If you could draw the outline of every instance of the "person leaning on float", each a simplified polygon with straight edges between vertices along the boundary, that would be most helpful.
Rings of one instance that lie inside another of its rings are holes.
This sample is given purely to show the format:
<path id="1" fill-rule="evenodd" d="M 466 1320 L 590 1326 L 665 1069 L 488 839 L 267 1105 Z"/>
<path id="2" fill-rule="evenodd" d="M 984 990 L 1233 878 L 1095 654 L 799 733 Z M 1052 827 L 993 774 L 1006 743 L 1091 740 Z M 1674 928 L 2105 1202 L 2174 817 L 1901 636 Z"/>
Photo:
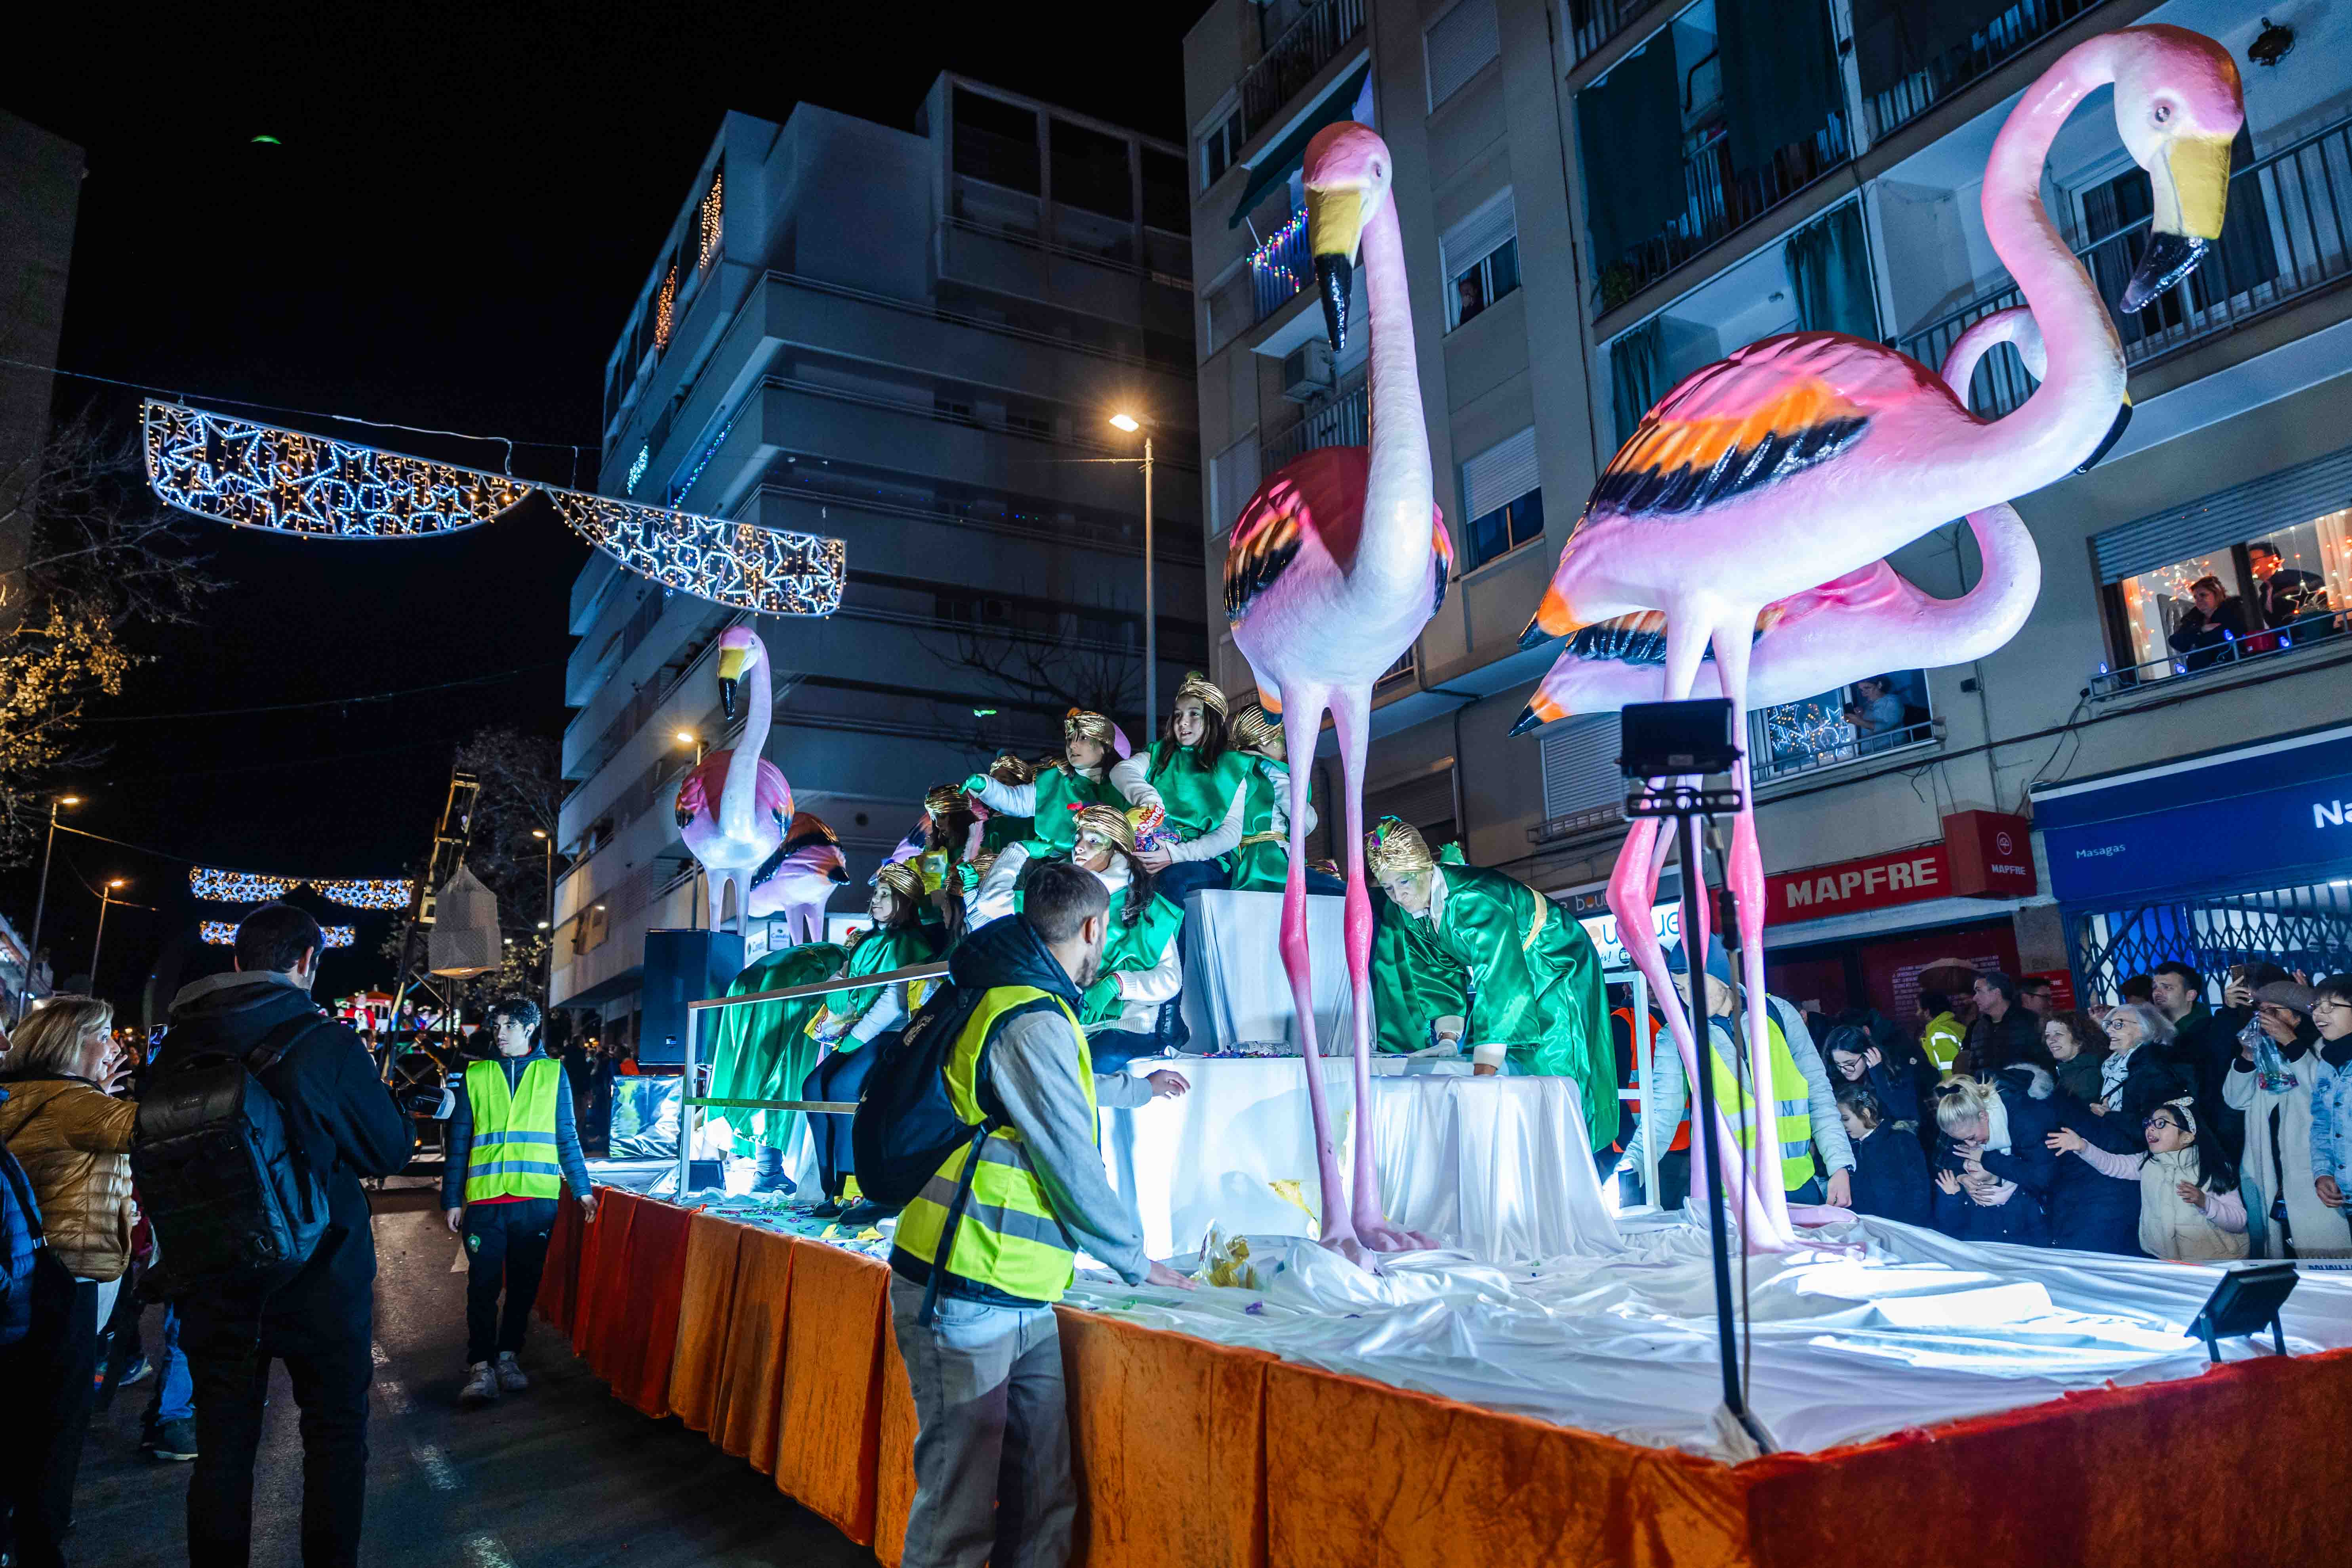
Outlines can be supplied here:
<path id="1" fill-rule="evenodd" d="M 1069 857 L 1077 835 L 1076 815 L 1090 805 L 1123 812 L 1132 806 L 1155 818 L 1161 811 L 1160 796 L 1147 780 L 1148 759 L 1142 755 L 1115 762 L 1117 731 L 1105 715 L 1073 708 L 1064 717 L 1065 754 L 1039 763 L 1030 782 L 1014 782 L 991 774 L 973 774 L 961 785 L 965 796 L 1003 817 L 1030 819 L 1027 836 L 1001 847 L 991 867 L 1007 896 L 1029 860 Z M 992 901 L 974 900 L 970 917 L 975 924 L 1003 915 L 1012 906 L 1002 897 Z"/>
<path id="2" fill-rule="evenodd" d="M 1286 738 L 1280 721 L 1252 705 L 1233 715 L 1228 729 L 1231 746 L 1248 760 L 1241 838 L 1234 853 L 1230 885 L 1235 891 L 1285 891 L 1288 864 L 1290 778 Z M 1309 893 L 1342 895 L 1346 889 L 1339 878 L 1310 867 L 1304 877 Z M 1314 832 L 1318 819 L 1310 803 L 1306 811 L 1305 830 Z"/>
<path id="3" fill-rule="evenodd" d="M 1465 865 L 1451 846 L 1442 865 L 1416 829 L 1394 817 L 1384 817 L 1366 834 L 1366 868 L 1387 897 L 1374 935 L 1372 980 L 1381 1049 L 1412 1053 L 1470 1042 L 1477 1072 L 1493 1073 L 1507 1062 L 1515 1072 L 1573 1078 L 1579 1085 L 1588 1131 L 1596 1148 L 1614 1142 L 1619 1120 L 1611 1039 L 1600 961 L 1582 928 L 1533 889 L 1502 874 Z"/>
<path id="4" fill-rule="evenodd" d="M 1850 1200 L 1853 1152 L 1836 1103 L 1830 1075 L 1797 1010 L 1779 997 L 1766 997 L 1772 1097 L 1784 1189 L 1790 1202 L 1845 1206 Z M 1715 1076 L 1717 1105 L 1743 1151 L 1754 1141 L 1751 1120 L 1743 1113 L 1738 1051 L 1729 1025 L 1741 999 L 1722 943 L 1710 940 L 1704 974 L 1709 1066 Z M 1652 1081 L 1644 1089 L 1640 1124 L 1615 1169 L 1620 1172 L 1641 1170 L 1647 1140 L 1663 1150 L 1691 1101 L 1688 1079 L 1679 1053 L 1662 1043 L 1653 1056 Z M 1690 988 L 1685 949 L 1678 944 L 1664 949 L 1664 959 L 1687 1005 Z M 1829 1172 L 1825 1186 L 1820 1170 L 1825 1164 Z"/>

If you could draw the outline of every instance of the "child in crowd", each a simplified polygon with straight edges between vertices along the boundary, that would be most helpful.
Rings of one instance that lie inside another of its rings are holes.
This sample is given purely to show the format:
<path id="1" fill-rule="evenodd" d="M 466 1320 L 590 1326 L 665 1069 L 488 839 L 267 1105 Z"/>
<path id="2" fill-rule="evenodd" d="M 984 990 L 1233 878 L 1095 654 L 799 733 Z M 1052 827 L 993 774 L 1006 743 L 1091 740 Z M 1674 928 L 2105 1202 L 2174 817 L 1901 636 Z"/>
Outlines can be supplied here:
<path id="1" fill-rule="evenodd" d="M 2220 1147 L 2209 1131 L 2200 1129 L 2190 1096 L 2183 1096 L 2156 1107 L 2144 1121 L 2145 1154 L 2124 1154 L 2095 1148 L 2073 1129 L 2062 1127 L 2047 1135 L 2047 1146 L 2057 1152 L 2076 1154 L 2105 1176 L 2140 1184 L 2139 1240 L 2149 1256 L 2192 1263 L 2224 1262 L 2247 1258 L 2249 1249 L 2245 1207 Z"/>
<path id="2" fill-rule="evenodd" d="M 1930 1225 L 1930 1189 L 1925 1154 L 1919 1141 L 1900 1124 L 1886 1125 L 1885 1106 L 1865 1082 L 1849 1080 L 1837 1083 L 1835 1092 L 1841 1117 L 1850 1139 L 1855 1162 L 1849 1206 L 1859 1212 L 1921 1226 Z"/>
<path id="3" fill-rule="evenodd" d="M 1865 1029 L 1853 1025 L 1838 1025 L 1827 1030 L 1824 1054 L 1832 1069 L 1833 1090 L 1853 1084 L 1866 1089 L 1879 1104 L 1881 1117 L 1916 1141 L 1918 1127 L 1918 1092 L 1911 1072 L 1886 1060 Z"/>
<path id="4" fill-rule="evenodd" d="M 1941 1084 L 1936 1117 L 1942 1138 L 1932 1202 L 1935 1227 L 1958 1239 L 2048 1246 L 2050 1238 L 2045 1203 L 2053 1160 L 2042 1139 L 2055 1123 L 2045 1099 L 2032 1097 L 2025 1074 L 2002 1073 L 1991 1083 L 1960 1076 Z"/>

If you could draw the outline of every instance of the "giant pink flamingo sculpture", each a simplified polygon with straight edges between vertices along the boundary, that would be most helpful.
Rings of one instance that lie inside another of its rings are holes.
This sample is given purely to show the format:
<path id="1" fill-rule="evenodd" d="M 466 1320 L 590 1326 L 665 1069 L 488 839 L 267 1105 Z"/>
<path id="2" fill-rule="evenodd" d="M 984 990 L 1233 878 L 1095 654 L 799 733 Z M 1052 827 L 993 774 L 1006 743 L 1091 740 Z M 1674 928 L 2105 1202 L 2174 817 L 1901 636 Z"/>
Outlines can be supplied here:
<path id="1" fill-rule="evenodd" d="M 796 812 L 791 818 L 789 833 L 752 879 L 749 910 L 755 919 L 782 911 L 790 941 L 796 945 L 823 940 L 824 910 L 835 889 L 850 881 L 846 862 L 836 835 L 824 821 L 809 812 Z"/>
<path id="2" fill-rule="evenodd" d="M 1348 121 L 1325 128 L 1307 146 L 1303 166 L 1310 245 L 1333 348 L 1343 346 L 1349 270 L 1360 248 L 1365 275 L 1370 447 L 1318 448 L 1279 470 L 1263 484 L 1236 522 L 1224 567 L 1224 604 L 1236 642 L 1256 678 L 1262 705 L 1281 714 L 1290 756 L 1312 758 L 1327 709 L 1332 714 L 1341 757 L 1349 870 L 1343 930 L 1353 998 L 1356 1119 L 1352 1200 L 1341 1184 L 1316 1037 L 1305 915 L 1305 839 L 1311 768 L 1292 768 L 1289 861 L 1279 942 L 1298 1021 L 1318 1159 L 1322 1242 L 1361 1262 L 1366 1249 L 1397 1250 L 1426 1245 L 1424 1239 L 1389 1225 L 1377 1191 L 1370 1102 L 1371 921 L 1364 868 L 1361 787 L 1371 687 L 1410 646 L 1442 602 L 1453 551 L 1434 500 L 1400 232 L 1390 194 L 1393 162 L 1383 141 L 1367 126 Z"/>
<path id="3" fill-rule="evenodd" d="M 2187 274 L 2222 227 L 2231 142 L 2244 119 L 2238 73 L 2226 49 L 2197 33 L 2161 26 L 2124 29 L 2078 45 L 2029 88 L 1998 135 L 1984 180 L 1983 210 L 1990 243 L 2023 292 L 2047 345 L 2048 377 L 2019 410 L 1995 422 L 1977 419 L 1941 378 L 1895 350 L 1838 333 L 1801 333 L 1763 340 L 1686 378 L 1661 398 L 1610 463 L 1569 541 L 1525 643 L 1663 611 L 1665 697 L 1686 698 L 1711 642 L 1724 693 L 1742 714 L 1748 708 L 1751 643 L 1766 606 L 1860 570 L 1957 514 L 1973 514 L 2055 480 L 2095 454 L 2125 398 L 2125 372 L 2116 332 L 2084 268 L 2060 239 L 2040 198 L 2042 170 L 2059 128 L 2089 92 L 2112 83 L 2117 132 L 2135 161 L 2152 176 L 2154 208 L 2147 247 L 2120 304 L 2136 311 Z M 1648 915 L 1656 883 L 1658 818 L 1637 822 L 1611 877 L 1609 899 L 1631 953 L 1654 990 L 1687 1071 L 1699 1070 L 1688 1019 L 1669 984 Z M 1766 1082 L 1761 863 L 1755 837 L 1750 773 L 1744 759 L 1733 774 L 1743 797 L 1727 868 L 1742 947 L 1753 1081 Z M 1781 1186 L 1739 1161 L 1717 1128 L 1717 1147 L 1750 1250 L 1779 1250 L 1794 1243 Z M 1750 1148 L 1773 1149 L 1768 1102 L 1753 1102 Z M 1684 938 L 1704 952 L 1705 929 Z"/>
<path id="4" fill-rule="evenodd" d="M 778 849 L 793 810 L 791 788 L 779 769 L 761 755 L 772 721 L 772 693 L 768 657 L 762 642 L 747 626 L 731 626 L 718 639 L 717 672 L 724 714 L 732 719 L 739 683 L 749 678 L 750 709 L 737 746 L 708 752 L 683 779 L 674 810 L 683 838 L 705 870 L 710 927 L 717 930 L 724 907 L 724 889 L 730 879 L 737 890 L 738 930 L 749 917 L 751 895 L 757 873 Z"/>

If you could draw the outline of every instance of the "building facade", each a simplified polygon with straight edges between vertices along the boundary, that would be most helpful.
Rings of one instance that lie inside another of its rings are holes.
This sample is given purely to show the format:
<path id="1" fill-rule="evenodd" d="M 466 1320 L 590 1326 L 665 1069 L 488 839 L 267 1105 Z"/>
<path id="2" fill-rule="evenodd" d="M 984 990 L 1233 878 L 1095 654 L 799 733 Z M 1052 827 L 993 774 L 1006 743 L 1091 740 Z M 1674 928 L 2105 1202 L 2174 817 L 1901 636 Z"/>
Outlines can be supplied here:
<path id="1" fill-rule="evenodd" d="M 1969 667 L 1903 670 L 1753 715 L 1748 735 L 1774 904 L 1774 984 L 1799 999 L 1908 1012 L 1917 967 L 1945 955 L 2103 988 L 2163 957 L 2274 956 L 2296 968 L 2352 966 L 2352 829 L 2326 826 L 2352 789 L 2334 730 L 2352 716 L 2343 610 L 2352 587 L 2352 77 L 2341 69 L 2352 21 L 2331 6 L 2277 20 L 2236 0 L 1998 0 L 1921 8 L 1886 0 L 1221 0 L 1186 38 L 1208 577 L 1254 486 L 1309 447 L 1363 438 L 1360 346 L 1334 364 L 1321 351 L 1295 174 L 1307 135 L 1335 118 L 1370 121 L 1391 147 L 1437 491 L 1457 542 L 1456 577 L 1441 613 L 1378 692 L 1367 811 L 1394 811 L 1591 915 L 1622 835 L 1614 716 L 1572 717 L 1516 740 L 1507 734 L 1559 645 L 1517 645 L 1599 470 L 1651 404 L 1687 373 L 1770 333 L 1831 329 L 1890 342 L 1934 367 L 1969 323 L 2021 300 L 1986 237 L 1979 203 L 1991 140 L 2028 84 L 2084 37 L 2137 23 L 2176 23 L 2220 39 L 2243 73 L 2249 121 L 2234 153 L 2228 231 L 2195 276 L 2120 326 L 2136 415 L 2121 444 L 2094 470 L 2017 500 L 2042 557 L 2039 604 L 2011 644 Z M 2149 186 L 2121 149 L 2105 92 L 2079 111 L 2053 151 L 2042 195 L 2061 233 L 2112 302 L 2144 242 Z M 2149 846 L 2192 831 L 2161 812 L 2277 785 L 2276 825 L 2231 843 L 2228 871 Z M 1892 558 L 1924 590 L 1954 596 L 1982 574 L 1974 536 L 1958 519 Z M 2005 347 L 1979 368 L 1968 399 L 1988 419 L 2015 410 L 2032 384 Z M 2191 620 L 2192 584 L 2218 578 L 2225 637 Z M 1237 692 L 1253 680 L 1219 626 L 1217 672 Z M 2121 880 L 2081 869 L 2130 858 L 2139 868 Z"/>
<path id="2" fill-rule="evenodd" d="M 1058 749 L 1060 714 L 1073 703 L 1109 710 L 1136 734 L 1141 723 L 1145 503 L 1140 438 L 1108 425 L 1115 413 L 1142 421 L 1153 439 L 1157 635 L 1163 691 L 1204 658 L 1187 221 L 1181 149 L 976 83 L 941 76 L 906 131 L 801 104 L 782 125 L 730 112 L 708 152 L 608 363 L 601 487 L 605 493 L 845 542 L 848 571 L 840 609 L 825 618 L 750 617 L 770 654 L 775 701 L 763 752 L 790 780 L 797 807 L 824 819 L 841 837 L 853 877 L 835 912 L 863 909 L 865 879 L 915 822 L 927 786 L 963 778 L 1004 749 L 1033 757 Z M 700 749 L 735 744 L 750 715 L 722 715 L 713 643 L 736 614 L 629 574 L 599 554 L 573 584 L 563 767 L 572 784 L 559 828 L 572 867 L 558 883 L 552 998 L 627 1029 L 648 930 L 693 926 L 704 892 L 672 813 L 680 781 Z"/>

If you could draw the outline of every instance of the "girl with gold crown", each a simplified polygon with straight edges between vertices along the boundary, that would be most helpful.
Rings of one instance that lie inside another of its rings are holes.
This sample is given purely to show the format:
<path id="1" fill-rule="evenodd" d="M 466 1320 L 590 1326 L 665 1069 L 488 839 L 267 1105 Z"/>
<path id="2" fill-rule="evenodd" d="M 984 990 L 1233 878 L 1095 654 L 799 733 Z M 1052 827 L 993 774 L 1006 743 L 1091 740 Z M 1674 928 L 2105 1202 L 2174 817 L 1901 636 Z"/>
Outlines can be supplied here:
<path id="1" fill-rule="evenodd" d="M 1418 829 L 1387 816 L 1366 834 L 1366 869 L 1387 896 L 1375 934 L 1372 976 L 1381 1046 L 1386 1051 L 1418 1051 L 1436 1043 L 1472 1044 L 1477 1072 L 1497 1072 L 1507 1061 L 1517 1073 L 1572 1077 L 1579 1082 L 1587 1130 L 1594 1148 L 1606 1148 L 1616 1137 L 1619 1114 L 1601 964 L 1580 924 L 1552 907 L 1549 900 L 1509 877 L 1465 865 L 1450 845 L 1444 858 L 1433 856 Z"/>
<path id="2" fill-rule="evenodd" d="M 1177 689 L 1161 739 L 1150 749 L 1147 777 L 1160 795 L 1165 816 L 1158 844 L 1140 851 L 1140 862 L 1159 879 L 1160 891 L 1181 908 L 1192 890 L 1228 887 L 1231 870 L 1228 858 L 1243 838 L 1251 758 L 1233 747 L 1227 722 L 1228 699 L 1219 687 L 1197 671 L 1189 673 Z"/>
<path id="3" fill-rule="evenodd" d="M 1286 739 L 1280 721 L 1254 704 L 1233 715 L 1227 730 L 1233 748 L 1249 760 L 1240 841 L 1234 853 L 1231 887 L 1236 890 L 1283 892 L 1286 885 L 1289 825 L 1289 776 Z M 1306 874 L 1307 889 L 1312 893 L 1344 895 L 1344 883 L 1336 876 L 1311 866 Z M 1305 826 L 1311 834 L 1318 823 L 1310 804 Z"/>
<path id="4" fill-rule="evenodd" d="M 880 1053 L 869 1047 L 875 1039 L 903 1026 L 919 1002 L 919 982 L 898 982 L 835 994 L 811 1021 L 807 1030 L 824 1053 L 800 1085 L 800 1098 L 810 1100 L 855 1101 Z M 923 923 L 925 879 L 911 863 L 895 860 L 879 868 L 868 910 L 876 923 L 854 939 L 845 973 L 846 979 L 883 974 L 934 960 L 943 949 L 938 930 Z M 853 1173 L 850 1142 L 851 1116 L 841 1113 L 812 1113 L 808 1120 L 824 1180 L 825 1201 L 815 1212 L 824 1218 L 841 1214 L 845 1179 Z"/>
<path id="5" fill-rule="evenodd" d="M 1017 882 L 1020 870 L 1030 859 L 1071 854 L 1077 833 L 1077 814 L 1087 805 L 1103 805 L 1121 813 L 1133 806 L 1155 817 L 1161 809 L 1160 794 L 1148 782 L 1145 758 L 1117 759 L 1118 731 L 1106 715 L 1073 708 L 1064 717 L 1065 754 L 1039 765 L 1031 783 L 1012 782 L 988 773 L 974 773 L 963 783 L 963 795 L 999 815 L 1033 819 L 1028 835 L 1002 847 L 994 868 L 1008 887 Z M 977 926 L 1006 911 L 973 899 L 971 921 Z"/>

